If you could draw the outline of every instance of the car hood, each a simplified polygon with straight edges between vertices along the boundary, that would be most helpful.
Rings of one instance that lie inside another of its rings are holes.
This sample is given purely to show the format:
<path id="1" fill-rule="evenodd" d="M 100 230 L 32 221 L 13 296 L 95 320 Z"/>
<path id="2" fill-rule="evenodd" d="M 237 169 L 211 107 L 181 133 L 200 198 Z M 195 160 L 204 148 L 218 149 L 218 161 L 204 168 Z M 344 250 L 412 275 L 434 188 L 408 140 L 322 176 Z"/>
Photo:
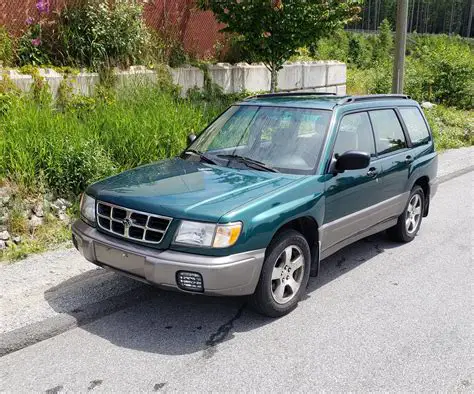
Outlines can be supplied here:
<path id="1" fill-rule="evenodd" d="M 98 182 L 88 188 L 87 193 L 99 200 L 141 211 L 168 216 L 175 218 L 208 221 L 218 221 L 222 215 L 255 199 L 285 186 L 299 178 L 299 176 L 250 170 L 237 169 L 217 166 L 175 158 L 136 168 Z"/>

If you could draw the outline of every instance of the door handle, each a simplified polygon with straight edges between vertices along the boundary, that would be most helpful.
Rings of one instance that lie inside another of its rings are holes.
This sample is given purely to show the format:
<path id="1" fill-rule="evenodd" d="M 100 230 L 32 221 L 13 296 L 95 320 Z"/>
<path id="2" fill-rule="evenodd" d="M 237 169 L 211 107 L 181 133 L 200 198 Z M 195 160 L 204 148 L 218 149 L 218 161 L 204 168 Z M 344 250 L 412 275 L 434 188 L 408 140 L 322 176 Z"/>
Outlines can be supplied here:
<path id="1" fill-rule="evenodd" d="M 372 167 L 368 170 L 367 175 L 367 176 L 371 177 L 375 177 L 376 176 L 378 172 L 375 167 Z"/>
<path id="2" fill-rule="evenodd" d="M 406 156 L 405 162 L 409 164 L 410 162 L 411 164 L 414 160 L 414 159 L 411 155 L 407 155 L 409 156 Z"/>

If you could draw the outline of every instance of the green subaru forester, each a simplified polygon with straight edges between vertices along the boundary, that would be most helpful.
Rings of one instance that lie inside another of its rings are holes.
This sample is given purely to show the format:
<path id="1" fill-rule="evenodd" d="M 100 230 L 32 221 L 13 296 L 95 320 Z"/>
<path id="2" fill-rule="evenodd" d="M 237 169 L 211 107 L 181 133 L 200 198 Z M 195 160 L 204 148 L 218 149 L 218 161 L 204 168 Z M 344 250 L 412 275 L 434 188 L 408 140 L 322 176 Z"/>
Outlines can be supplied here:
<path id="1" fill-rule="evenodd" d="M 403 95 L 358 96 L 340 96 L 312 93 L 282 93 L 255 96 L 233 105 L 204 130 L 197 139 L 191 135 L 189 147 L 178 157 L 133 169 L 93 184 L 84 192 L 81 203 L 81 218 L 73 224 L 73 241 L 78 250 L 91 262 L 153 285 L 187 292 L 230 296 L 251 295 L 252 304 L 262 313 L 274 317 L 284 315 L 293 309 L 304 294 L 310 275 L 317 276 L 320 261 L 350 243 L 384 230 L 396 241 L 409 242 L 417 235 L 423 217 L 428 214 L 430 199 L 436 191 L 437 156 L 429 127 L 418 103 Z"/>

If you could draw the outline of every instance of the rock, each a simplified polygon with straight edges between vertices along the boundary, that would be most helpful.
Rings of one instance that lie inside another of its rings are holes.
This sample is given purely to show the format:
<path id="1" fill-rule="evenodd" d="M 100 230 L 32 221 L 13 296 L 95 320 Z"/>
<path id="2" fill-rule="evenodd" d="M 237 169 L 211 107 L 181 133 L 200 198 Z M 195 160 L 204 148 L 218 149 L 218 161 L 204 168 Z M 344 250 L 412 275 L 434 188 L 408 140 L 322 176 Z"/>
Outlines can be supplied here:
<path id="1" fill-rule="evenodd" d="M 435 107 L 437 105 L 430 102 L 422 102 L 421 105 L 422 108 L 427 109 L 431 109 Z"/>
<path id="2" fill-rule="evenodd" d="M 51 210 L 57 214 L 61 212 L 65 212 L 67 208 L 71 206 L 72 204 L 68 201 L 64 199 L 60 198 L 58 198 L 52 203 L 51 204 Z"/>
<path id="3" fill-rule="evenodd" d="M 6 241 L 10 239 L 10 235 L 8 231 L 5 230 L 5 231 L 0 232 L 0 240 Z"/>
<path id="4" fill-rule="evenodd" d="M 34 215 L 30 218 L 28 222 L 28 226 L 30 230 L 42 225 L 44 223 L 44 219 L 40 217 Z"/>
<path id="5" fill-rule="evenodd" d="M 66 213 L 60 212 L 58 215 L 59 220 L 60 220 L 66 224 L 69 224 L 70 222 L 70 218 Z"/>
<path id="6" fill-rule="evenodd" d="M 4 197 L 9 196 L 12 192 L 10 188 L 5 186 L 4 187 L 0 187 L 0 197 Z"/>
<path id="7" fill-rule="evenodd" d="M 44 213 L 43 204 L 39 203 L 36 203 L 32 209 L 32 212 L 38 217 L 44 217 Z"/>
<path id="8" fill-rule="evenodd" d="M 18 245 L 19 244 L 23 241 L 22 240 L 21 236 L 14 236 L 12 239 L 13 243 Z"/>
<path id="9" fill-rule="evenodd" d="M 0 241 L 0 250 L 5 250 L 7 246 L 5 241 L 1 240 Z"/>
<path id="10" fill-rule="evenodd" d="M 67 208 L 71 207 L 72 205 L 72 203 L 71 202 L 67 200 L 62 198 L 59 198 L 55 201 L 57 202 L 61 204 L 61 205 L 66 207 Z"/>
<path id="11" fill-rule="evenodd" d="M 3 215 L 0 214 L 0 226 L 5 226 L 7 224 L 9 217 L 7 213 L 6 213 Z M 4 231 L 2 230 L 0 230 L 0 231 Z"/>
<path id="12" fill-rule="evenodd" d="M 6 207 L 10 201 L 10 196 L 8 195 L 4 196 L 0 196 L 0 207 Z"/>

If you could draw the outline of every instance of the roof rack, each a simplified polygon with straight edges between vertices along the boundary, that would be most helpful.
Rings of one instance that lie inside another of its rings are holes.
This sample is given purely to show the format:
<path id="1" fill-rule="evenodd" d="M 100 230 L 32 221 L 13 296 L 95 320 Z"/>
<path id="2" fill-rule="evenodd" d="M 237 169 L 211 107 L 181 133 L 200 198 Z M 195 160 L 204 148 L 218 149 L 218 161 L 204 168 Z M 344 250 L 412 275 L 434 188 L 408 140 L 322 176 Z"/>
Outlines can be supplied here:
<path id="1" fill-rule="evenodd" d="M 336 93 L 330 92 L 316 92 L 302 91 L 300 92 L 295 91 L 291 92 L 282 92 L 272 93 L 260 94 L 248 97 L 249 99 L 252 98 L 262 98 L 281 97 L 302 96 L 336 96 Z"/>
<path id="2" fill-rule="evenodd" d="M 405 100 L 411 99 L 411 97 L 407 95 L 399 94 L 379 94 L 375 95 L 357 96 L 352 96 L 346 97 L 340 100 L 337 104 L 337 105 L 341 105 L 351 103 L 365 101 L 369 101 L 389 99 L 407 99 Z"/>

